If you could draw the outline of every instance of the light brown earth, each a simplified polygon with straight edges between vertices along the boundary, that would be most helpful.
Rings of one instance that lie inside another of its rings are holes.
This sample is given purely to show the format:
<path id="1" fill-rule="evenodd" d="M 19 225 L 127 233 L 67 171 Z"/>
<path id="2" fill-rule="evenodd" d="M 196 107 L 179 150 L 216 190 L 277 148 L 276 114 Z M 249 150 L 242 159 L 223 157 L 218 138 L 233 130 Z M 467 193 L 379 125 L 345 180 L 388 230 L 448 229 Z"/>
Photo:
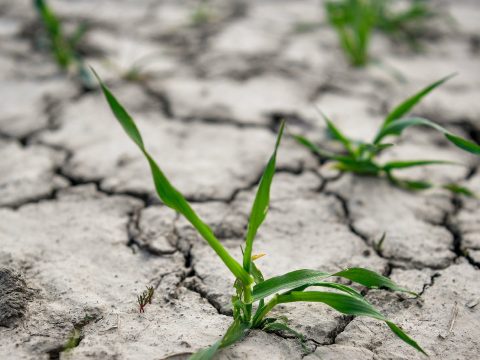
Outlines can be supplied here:
<path id="1" fill-rule="evenodd" d="M 0 359 L 182 359 L 217 340 L 231 323 L 230 297 L 233 279 L 209 247 L 184 220 L 156 200 L 146 162 L 115 121 L 99 92 L 83 93 L 75 81 L 60 73 L 48 53 L 40 51 L 33 39 L 39 28 L 30 0 L 2 0 L 0 8 Z M 229 250 L 238 258 L 255 189 L 275 140 L 279 119 L 286 118 L 289 132 L 300 132 L 316 140 L 326 141 L 325 128 L 313 109 L 315 103 L 351 136 L 368 140 L 389 108 L 417 89 L 456 71 L 459 75 L 432 94 L 414 111 L 478 142 L 480 138 L 480 4 L 475 0 L 446 0 L 434 2 L 451 19 L 435 22 L 420 54 L 380 36 L 373 38 L 372 54 L 381 64 L 354 71 L 346 64 L 332 29 L 326 24 L 320 0 L 210 1 L 211 21 L 195 26 L 191 23 L 197 1 L 114 0 L 49 1 L 70 29 L 84 19 L 92 25 L 85 40 L 86 57 L 135 117 L 153 155 Z M 286 137 L 280 151 L 269 215 L 257 238 L 255 251 L 268 254 L 256 262 L 268 277 L 303 267 L 331 271 L 359 265 L 375 270 L 422 294 L 417 298 L 381 291 L 369 291 L 367 297 L 438 359 L 474 359 L 480 356 L 480 213 L 478 201 L 437 190 L 416 194 L 395 188 L 383 180 L 336 173 Z M 318 304 L 292 304 L 275 309 L 275 314 L 288 316 L 291 326 L 307 337 L 306 350 L 291 336 L 253 331 L 245 340 L 217 354 L 219 359 L 420 359 L 424 358 L 391 334 L 383 323 L 344 316 Z M 462 162 L 465 166 L 438 166 L 408 172 L 409 177 L 464 184 L 480 193 L 479 161 L 446 143 L 440 135 L 423 130 L 407 132 L 389 156 L 396 159 L 441 158 Z M 145 83 L 126 82 L 120 75 L 135 61 L 153 53 Z M 156 288 L 152 305 L 140 314 L 135 297 L 150 285 Z M 76 330 L 81 342 L 69 351 L 63 349 Z M 301 23 L 315 25 L 304 34 L 294 31 Z M 376 245 L 384 232 L 386 237 L 381 249 Z M 392 75 L 390 68 L 400 73 L 403 81 Z"/>

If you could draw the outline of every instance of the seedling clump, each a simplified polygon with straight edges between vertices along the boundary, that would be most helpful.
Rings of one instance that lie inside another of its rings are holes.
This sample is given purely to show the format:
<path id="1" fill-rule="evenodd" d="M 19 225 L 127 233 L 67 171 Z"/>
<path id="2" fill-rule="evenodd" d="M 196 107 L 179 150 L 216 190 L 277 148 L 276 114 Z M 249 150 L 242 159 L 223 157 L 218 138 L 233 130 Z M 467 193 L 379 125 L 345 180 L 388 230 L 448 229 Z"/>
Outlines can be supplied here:
<path id="1" fill-rule="evenodd" d="M 57 64 L 61 70 L 73 75 L 77 77 L 84 88 L 88 90 L 92 89 L 94 86 L 93 80 L 88 70 L 85 66 L 82 58 L 78 50 L 78 46 L 86 33 L 87 27 L 83 24 L 79 25 L 76 30 L 72 35 L 68 36 L 64 33 L 62 24 L 60 20 L 49 6 L 45 0 L 34 0 L 34 4 L 38 14 L 39 18 L 43 25 L 48 39 L 48 45 L 52 53 Z"/>
<path id="2" fill-rule="evenodd" d="M 302 135 L 293 135 L 297 142 L 322 158 L 333 162 L 335 167 L 342 171 L 365 175 L 385 177 L 394 185 L 411 190 L 421 190 L 433 187 L 433 183 L 426 181 L 414 181 L 397 178 L 393 172 L 397 170 L 423 166 L 442 164 L 454 164 L 450 161 L 438 160 L 413 160 L 391 161 L 380 163 L 377 158 L 381 153 L 394 145 L 384 140 L 388 137 L 399 137 L 404 130 L 412 126 L 426 126 L 441 132 L 449 142 L 466 151 L 475 154 L 480 154 L 480 145 L 453 134 L 441 126 L 429 120 L 419 117 L 403 117 L 426 95 L 449 79 L 451 75 L 431 84 L 398 105 L 387 115 L 373 140 L 369 143 L 349 138 L 340 131 L 328 117 L 323 114 L 330 136 L 344 147 L 344 153 L 337 154 L 321 148 Z M 473 196 L 472 192 L 466 188 L 455 184 L 446 184 L 441 187 L 455 193 Z"/>
<path id="3" fill-rule="evenodd" d="M 336 29 L 342 48 L 353 66 L 365 66 L 369 60 L 368 50 L 371 38 L 376 29 L 395 39 L 406 40 L 413 48 L 418 48 L 417 39 L 425 30 L 425 22 L 435 15 L 423 0 L 414 0 L 405 10 L 392 10 L 393 0 L 329 0 L 324 3 L 329 23 Z"/>
<path id="4" fill-rule="evenodd" d="M 137 300 L 139 305 L 139 312 L 144 314 L 145 310 L 145 306 L 152 303 L 152 299 L 154 294 L 154 290 L 153 286 L 149 286 L 146 290 L 144 290 L 142 294 L 137 296 Z"/>
<path id="5" fill-rule="evenodd" d="M 386 277 L 364 268 L 348 268 L 335 273 L 329 273 L 312 269 L 303 269 L 292 271 L 282 275 L 266 279 L 253 260 L 253 243 L 258 230 L 265 219 L 268 210 L 271 184 L 274 176 L 277 152 L 284 129 L 284 123 L 281 124 L 274 150 L 266 166 L 258 187 L 257 193 L 252 206 L 243 251 L 243 262 L 239 262 L 227 251 L 208 225 L 204 223 L 179 191 L 173 186 L 146 148 L 141 135 L 134 121 L 108 88 L 98 79 L 102 90 L 113 113 L 127 134 L 138 147 L 148 161 L 157 193 L 164 204 L 183 215 L 207 242 L 235 277 L 234 287 L 235 293 L 232 297 L 233 321 L 224 336 L 211 346 L 194 354 L 191 359 L 211 359 L 217 351 L 238 341 L 248 334 L 250 329 L 262 329 L 266 331 L 289 331 L 295 334 L 297 333 L 287 325 L 284 318 L 274 318 L 268 316 L 271 310 L 279 304 L 295 302 L 316 302 L 325 304 L 346 315 L 366 316 L 384 322 L 402 340 L 419 351 L 425 353 L 423 349 L 399 327 L 388 319 L 374 307 L 354 288 L 330 280 L 340 277 L 370 288 L 382 288 L 415 294 L 400 287 Z M 323 287 L 324 291 L 310 289 Z"/>

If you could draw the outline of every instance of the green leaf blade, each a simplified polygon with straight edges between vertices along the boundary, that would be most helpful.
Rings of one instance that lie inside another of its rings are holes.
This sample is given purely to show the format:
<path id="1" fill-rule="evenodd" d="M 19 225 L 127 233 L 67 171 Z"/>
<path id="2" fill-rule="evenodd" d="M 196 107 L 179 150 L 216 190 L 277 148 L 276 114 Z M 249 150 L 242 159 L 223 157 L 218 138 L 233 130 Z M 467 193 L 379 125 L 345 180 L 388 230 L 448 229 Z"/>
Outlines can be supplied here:
<path id="1" fill-rule="evenodd" d="M 370 304 L 365 300 L 356 296 L 345 294 L 331 292 L 309 291 L 305 291 L 303 292 L 294 292 L 284 295 L 279 295 L 278 299 L 278 303 L 299 302 L 320 302 L 325 304 L 344 314 L 348 315 L 365 316 L 384 321 L 386 320 L 384 316 Z"/>
<path id="2" fill-rule="evenodd" d="M 222 260 L 232 273 L 245 284 L 250 284 L 252 281 L 250 276 L 242 267 L 228 252 L 214 235 L 212 231 L 198 216 L 184 197 L 169 181 L 158 165 L 145 148 L 142 137 L 133 119 L 105 85 L 93 69 L 91 69 L 99 82 L 104 95 L 114 115 L 132 141 L 136 144 L 144 155 L 149 164 L 151 171 L 157 194 L 164 203 L 184 216 L 197 230 Z"/>
<path id="3" fill-rule="evenodd" d="M 333 274 L 331 276 L 337 276 L 345 278 L 357 283 L 365 286 L 369 288 L 387 288 L 394 291 L 404 292 L 409 293 L 413 295 L 418 296 L 419 295 L 409 290 L 403 288 L 399 286 L 390 279 L 375 272 L 367 269 L 361 268 L 349 268 Z"/>
<path id="4" fill-rule="evenodd" d="M 358 316 L 364 316 L 385 322 L 394 334 L 406 343 L 422 353 L 426 355 L 426 353 L 417 343 L 395 324 L 389 320 L 367 301 L 365 299 L 346 294 L 327 292 L 308 291 L 310 292 L 292 292 L 288 294 L 278 296 L 277 300 L 277 304 L 293 302 L 318 302 L 323 303 L 344 314 Z"/>
<path id="5" fill-rule="evenodd" d="M 278 134 L 274 150 L 266 166 L 259 184 L 254 202 L 251 210 L 247 232 L 245 250 L 243 260 L 244 269 L 250 274 L 252 258 L 253 242 L 259 228 L 265 219 L 268 211 L 270 196 L 270 189 L 275 171 L 276 161 L 276 157 L 283 133 L 285 125 L 282 121 Z"/>
<path id="6" fill-rule="evenodd" d="M 386 323 L 393 333 L 406 343 L 413 347 L 420 352 L 427 356 L 429 355 L 420 347 L 418 343 L 409 336 L 401 329 L 395 324 L 392 322 L 387 320 Z"/>
<path id="7" fill-rule="evenodd" d="M 201 350 L 190 356 L 189 360 L 211 360 L 215 356 L 216 352 L 222 348 L 229 346 L 234 343 L 243 339 L 249 329 L 249 324 L 236 319 L 230 326 L 225 334 L 221 339 L 211 346 L 207 348 Z"/>
<path id="8" fill-rule="evenodd" d="M 459 148 L 476 155 L 480 155 L 480 147 L 479 145 L 460 137 L 451 133 L 446 132 L 448 133 L 445 133 L 445 137 L 451 142 Z"/>
<path id="9" fill-rule="evenodd" d="M 434 165 L 459 165 L 458 163 L 450 161 L 436 160 L 413 160 L 409 161 L 397 161 L 387 162 L 387 163 L 383 165 L 383 170 L 388 171 L 390 171 L 396 169 L 402 169 L 421 166 Z"/>
<path id="10" fill-rule="evenodd" d="M 457 74 L 451 74 L 429 85 L 418 92 L 398 105 L 388 114 L 383 123 L 382 128 L 386 126 L 392 122 L 400 118 L 407 113 L 419 102 L 427 95 L 436 88 L 440 86 L 451 78 Z"/>
<path id="11" fill-rule="evenodd" d="M 261 283 L 257 284 L 253 288 L 252 296 L 254 301 L 262 299 L 270 295 L 272 295 L 282 290 L 287 290 L 297 288 L 304 285 L 312 283 L 319 282 L 329 276 L 330 274 L 320 271 L 303 269 L 290 272 L 280 276 L 270 278 Z"/>

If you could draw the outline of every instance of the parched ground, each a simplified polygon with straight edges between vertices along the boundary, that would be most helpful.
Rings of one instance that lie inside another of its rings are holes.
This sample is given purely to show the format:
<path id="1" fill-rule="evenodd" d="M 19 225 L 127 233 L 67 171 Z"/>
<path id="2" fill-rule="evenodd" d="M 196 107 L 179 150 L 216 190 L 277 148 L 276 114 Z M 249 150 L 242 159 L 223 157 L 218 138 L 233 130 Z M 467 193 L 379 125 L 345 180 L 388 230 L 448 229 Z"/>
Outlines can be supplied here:
<path id="1" fill-rule="evenodd" d="M 146 162 L 115 121 L 99 92 L 83 92 L 75 81 L 60 73 L 39 42 L 39 26 L 29 0 L 2 0 L 0 7 L 0 359 L 181 359 L 219 339 L 231 321 L 229 298 L 233 279 L 214 254 L 187 223 L 156 200 Z M 420 54 L 378 35 L 373 39 L 372 53 L 379 61 L 364 70 L 352 70 L 345 62 L 334 32 L 326 25 L 320 0 L 210 1 L 208 22 L 202 23 L 196 1 L 114 0 L 50 1 L 70 30 L 83 19 L 91 25 L 82 47 L 88 62 L 95 67 L 138 121 L 149 148 L 170 177 L 224 243 L 238 257 L 245 232 L 251 200 L 274 143 L 279 119 L 286 118 L 290 132 L 299 132 L 328 144 L 323 125 L 311 105 L 316 103 L 350 135 L 364 140 L 372 136 L 388 109 L 418 89 L 454 71 L 460 74 L 426 99 L 415 112 L 479 142 L 480 136 L 480 4 L 475 0 L 435 1 L 446 16 L 433 22 Z M 286 137 L 280 151 L 269 216 L 257 238 L 256 251 L 268 254 L 257 263 L 268 277 L 303 267 L 331 271 L 352 266 L 364 266 L 392 277 L 398 283 L 422 294 L 419 298 L 381 291 L 369 291 L 366 297 L 414 337 L 434 359 L 474 359 L 480 357 L 480 213 L 478 200 L 455 196 L 439 190 L 413 194 L 393 187 L 383 180 L 336 173 Z M 419 359 L 423 358 L 389 332 L 386 325 L 363 318 L 345 317 L 319 304 L 291 304 L 277 308 L 275 314 L 288 316 L 291 326 L 308 337 L 306 350 L 290 336 L 253 331 L 244 341 L 220 352 L 218 359 Z M 388 157 L 399 159 L 438 158 L 459 161 L 466 166 L 445 166 L 405 172 L 405 176 L 465 184 L 480 193 L 479 160 L 451 146 L 435 132 L 409 130 Z M 120 79 L 135 61 L 147 56 L 149 76 L 140 84 Z M 139 314 L 136 297 L 148 284 L 156 287 L 153 303 Z M 382 247 L 376 246 L 383 233 L 387 234 Z"/>

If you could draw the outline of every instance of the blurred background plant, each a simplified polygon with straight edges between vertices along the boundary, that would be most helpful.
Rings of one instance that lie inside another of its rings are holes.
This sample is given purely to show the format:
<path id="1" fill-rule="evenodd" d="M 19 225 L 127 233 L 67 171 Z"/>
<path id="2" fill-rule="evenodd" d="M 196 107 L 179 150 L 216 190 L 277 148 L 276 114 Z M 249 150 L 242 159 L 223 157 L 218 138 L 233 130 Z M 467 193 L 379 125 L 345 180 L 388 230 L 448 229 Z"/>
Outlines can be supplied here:
<path id="1" fill-rule="evenodd" d="M 47 48 L 52 54 L 57 64 L 61 70 L 78 79 L 84 90 L 91 90 L 95 88 L 95 84 L 89 70 L 85 66 L 79 47 L 81 42 L 88 30 L 87 24 L 83 23 L 78 25 L 71 35 L 67 35 L 64 31 L 64 27 L 61 21 L 49 6 L 45 0 L 34 0 L 34 4 L 41 22 L 45 31 L 44 36 L 40 42 L 41 46 Z"/>
<path id="2" fill-rule="evenodd" d="M 438 15 L 426 0 L 414 0 L 403 2 L 392 0 L 327 0 L 325 5 L 328 21 L 335 29 L 338 35 L 341 46 L 352 66 L 358 67 L 365 66 L 369 61 L 369 47 L 373 33 L 376 29 L 396 41 L 404 41 L 413 49 L 418 50 L 420 46 L 418 40 L 425 31 L 428 21 Z"/>

